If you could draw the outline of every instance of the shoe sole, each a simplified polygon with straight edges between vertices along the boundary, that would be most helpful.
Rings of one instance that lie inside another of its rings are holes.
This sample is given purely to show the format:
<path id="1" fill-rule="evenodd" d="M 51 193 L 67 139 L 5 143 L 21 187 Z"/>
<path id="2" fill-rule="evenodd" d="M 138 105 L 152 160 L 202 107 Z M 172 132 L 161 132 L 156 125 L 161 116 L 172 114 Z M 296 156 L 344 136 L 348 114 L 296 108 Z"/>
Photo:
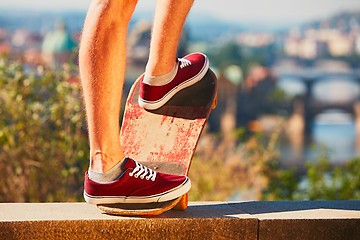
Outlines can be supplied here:
<path id="1" fill-rule="evenodd" d="M 88 194 L 84 191 L 84 198 L 87 203 L 92 204 L 105 204 L 128 203 L 145 203 L 164 202 L 168 201 L 173 200 L 185 194 L 190 190 L 191 186 L 191 182 L 189 178 L 187 178 L 187 180 L 181 185 L 176 188 L 175 188 L 163 193 L 155 195 L 142 197 L 134 196 L 126 196 L 128 197 L 120 196 L 92 196 Z"/>
<path id="2" fill-rule="evenodd" d="M 202 70 L 199 73 L 199 74 L 188 80 L 175 87 L 170 91 L 162 98 L 160 100 L 154 101 L 147 101 L 139 97 L 138 102 L 139 106 L 145 109 L 150 110 L 154 110 L 158 109 L 167 103 L 175 94 L 184 89 L 193 85 L 198 82 L 204 77 L 206 73 L 209 68 L 209 61 L 207 57 L 206 60 Z"/>

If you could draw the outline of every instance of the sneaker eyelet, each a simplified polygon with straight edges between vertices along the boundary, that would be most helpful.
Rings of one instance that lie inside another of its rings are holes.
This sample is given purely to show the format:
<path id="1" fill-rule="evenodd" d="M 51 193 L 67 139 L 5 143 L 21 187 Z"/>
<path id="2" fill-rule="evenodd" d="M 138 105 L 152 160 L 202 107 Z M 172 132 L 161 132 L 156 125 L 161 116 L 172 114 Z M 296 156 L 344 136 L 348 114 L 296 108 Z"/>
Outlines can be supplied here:
<path id="1" fill-rule="evenodd" d="M 144 179 L 144 177 L 142 176 L 140 176 L 140 179 Z"/>
<path id="2" fill-rule="evenodd" d="M 133 175 L 132 171 L 131 173 L 130 171 L 129 176 L 132 177 Z"/>
<path id="3" fill-rule="evenodd" d="M 146 180 L 149 180 L 150 178 L 151 177 L 146 177 Z"/>

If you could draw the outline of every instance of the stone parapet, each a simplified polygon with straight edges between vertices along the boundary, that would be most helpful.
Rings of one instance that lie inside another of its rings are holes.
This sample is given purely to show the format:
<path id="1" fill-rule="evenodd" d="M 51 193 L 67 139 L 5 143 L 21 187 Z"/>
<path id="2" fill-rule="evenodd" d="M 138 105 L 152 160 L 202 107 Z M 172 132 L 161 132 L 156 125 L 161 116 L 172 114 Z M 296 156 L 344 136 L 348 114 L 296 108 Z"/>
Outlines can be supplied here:
<path id="1" fill-rule="evenodd" d="M 257 201 L 249 202 L 191 202 L 186 211 L 170 211 L 154 218 L 134 218 L 106 215 L 94 206 L 83 203 L 0 203 L 0 239 L 252 239 L 256 240 L 269 239 L 289 239 L 293 240 L 300 239 L 360 239 L 360 201 L 281 201 L 275 202 Z"/>

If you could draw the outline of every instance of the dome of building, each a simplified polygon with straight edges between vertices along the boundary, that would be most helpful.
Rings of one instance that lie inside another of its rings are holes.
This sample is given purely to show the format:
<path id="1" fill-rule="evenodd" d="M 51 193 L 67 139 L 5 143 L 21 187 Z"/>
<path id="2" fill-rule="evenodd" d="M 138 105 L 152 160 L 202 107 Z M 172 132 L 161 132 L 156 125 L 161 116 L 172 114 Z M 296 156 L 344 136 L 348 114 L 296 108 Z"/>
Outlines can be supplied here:
<path id="1" fill-rule="evenodd" d="M 65 25 L 62 23 L 58 23 L 54 31 L 49 32 L 45 37 L 42 46 L 42 52 L 46 54 L 50 54 L 63 53 L 70 52 L 76 47 L 76 43 L 73 40 L 70 35 L 66 30 Z"/>

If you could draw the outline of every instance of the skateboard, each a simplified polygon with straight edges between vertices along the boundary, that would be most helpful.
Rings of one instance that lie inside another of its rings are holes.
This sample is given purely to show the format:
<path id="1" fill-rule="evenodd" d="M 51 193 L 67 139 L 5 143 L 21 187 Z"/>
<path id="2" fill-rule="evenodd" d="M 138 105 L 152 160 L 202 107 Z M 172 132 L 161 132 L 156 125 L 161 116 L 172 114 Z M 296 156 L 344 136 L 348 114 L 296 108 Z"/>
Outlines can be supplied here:
<path id="1" fill-rule="evenodd" d="M 136 160 L 146 166 L 156 171 L 180 175 L 186 175 L 188 174 L 191 163 L 200 135 L 212 110 L 216 107 L 217 81 L 215 74 L 209 69 L 206 74 L 200 81 L 193 85 L 180 91 L 163 106 L 155 110 L 145 110 L 138 105 L 139 88 L 141 76 L 137 79 L 130 90 L 125 106 L 120 136 L 121 143 L 127 156 Z M 115 204 L 97 205 L 101 210 L 108 214 L 128 216 L 151 216 L 158 215 L 170 209 L 185 210 L 188 204 L 188 195 L 186 194 L 177 199 L 166 202 L 158 203 L 134 204 Z"/>

